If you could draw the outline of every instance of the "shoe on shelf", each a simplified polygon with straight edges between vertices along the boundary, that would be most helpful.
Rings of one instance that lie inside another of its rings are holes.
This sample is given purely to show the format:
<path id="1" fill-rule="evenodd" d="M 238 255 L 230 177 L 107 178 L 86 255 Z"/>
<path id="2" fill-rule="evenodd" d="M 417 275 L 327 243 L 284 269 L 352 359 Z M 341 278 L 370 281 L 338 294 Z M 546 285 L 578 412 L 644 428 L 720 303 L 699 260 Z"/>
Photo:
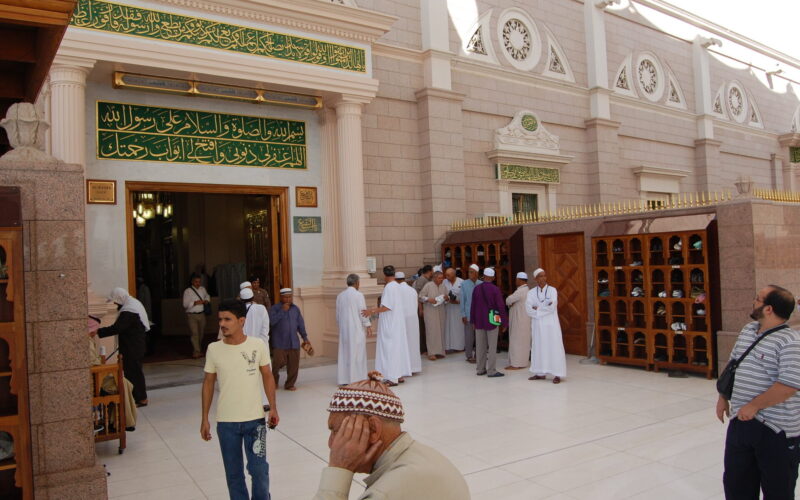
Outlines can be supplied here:
<path id="1" fill-rule="evenodd" d="M 676 257 L 670 257 L 668 261 L 669 266 L 670 265 L 682 265 L 683 263 L 683 258 L 679 256 L 674 256 Z"/>
<path id="2" fill-rule="evenodd" d="M 600 297 L 608 297 L 611 295 L 611 291 L 608 289 L 603 289 L 605 290 L 601 290 L 598 295 Z"/>
<path id="3" fill-rule="evenodd" d="M 695 304 L 704 304 L 706 300 L 706 294 L 704 293 L 702 293 L 696 297 L 695 300 Z"/>
<path id="4" fill-rule="evenodd" d="M 702 240 L 698 240 L 693 243 L 692 244 L 693 249 L 697 250 L 701 250 L 703 247 L 703 245 Z"/>
<path id="5" fill-rule="evenodd" d="M 697 308 L 696 315 L 699 316 L 705 316 L 706 314 L 706 310 L 702 308 L 698 309 Z"/>
<path id="6" fill-rule="evenodd" d="M 600 278 L 602 279 L 598 279 L 598 284 L 608 284 L 609 282 L 610 281 L 606 278 Z"/>
<path id="7" fill-rule="evenodd" d="M 617 340 L 616 340 L 618 344 L 627 344 L 628 340 L 627 334 L 623 333 L 619 333 L 617 336 Z"/>
<path id="8" fill-rule="evenodd" d="M 659 306 L 656 311 L 656 315 L 661 316 L 665 316 L 666 314 L 666 308 L 663 306 Z"/>
<path id="9" fill-rule="evenodd" d="M 642 288 L 640 287 L 634 287 L 631 293 L 631 296 L 636 297 L 640 297 L 644 296 L 644 292 Z"/>
<path id="10" fill-rule="evenodd" d="M 690 297 L 695 299 L 701 295 L 705 294 L 705 292 L 702 288 L 698 287 L 692 287 L 690 294 Z"/>
<path id="11" fill-rule="evenodd" d="M 704 283 L 704 277 L 703 272 L 697 269 L 694 269 L 690 274 L 690 282 L 693 283 Z"/>
<path id="12" fill-rule="evenodd" d="M 615 253 L 623 253 L 624 250 L 623 247 L 613 247 L 612 252 Z"/>
<path id="13" fill-rule="evenodd" d="M 667 293 L 666 290 L 663 290 L 658 293 L 658 297 L 662 298 L 666 298 L 667 297 Z"/>
<path id="14" fill-rule="evenodd" d="M 688 326 L 684 323 L 680 322 L 675 322 L 671 324 L 671 329 L 677 332 L 680 331 L 686 331 Z"/>
<path id="15" fill-rule="evenodd" d="M 637 261 L 633 261 L 630 265 L 633 267 L 643 266 L 642 265 L 642 261 L 636 260 Z"/>
<path id="16" fill-rule="evenodd" d="M 639 336 L 635 338 L 633 343 L 637 345 L 646 343 L 645 342 L 645 337 L 643 336 Z"/>
<path id="17" fill-rule="evenodd" d="M 684 294 L 682 290 L 678 289 L 674 290 L 673 290 L 672 294 L 671 294 L 673 298 L 683 298 L 684 296 Z"/>
<path id="18" fill-rule="evenodd" d="M 681 251 L 682 249 L 682 241 L 678 241 L 677 243 L 673 245 L 673 249 L 676 251 Z"/>

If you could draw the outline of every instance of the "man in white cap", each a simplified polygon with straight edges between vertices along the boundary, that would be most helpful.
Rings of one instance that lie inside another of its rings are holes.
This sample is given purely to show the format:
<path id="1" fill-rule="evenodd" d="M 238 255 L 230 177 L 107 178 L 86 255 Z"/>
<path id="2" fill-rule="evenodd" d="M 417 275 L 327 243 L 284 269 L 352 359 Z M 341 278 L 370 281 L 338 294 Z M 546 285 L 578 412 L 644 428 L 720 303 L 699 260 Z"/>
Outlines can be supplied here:
<path id="1" fill-rule="evenodd" d="M 395 273 L 396 282 L 399 284 L 403 300 L 406 332 L 411 369 L 412 374 L 421 372 L 422 368 L 420 346 L 420 336 L 418 316 L 417 312 L 418 304 L 418 295 L 414 288 L 408 285 L 403 272 L 399 271 Z"/>
<path id="2" fill-rule="evenodd" d="M 462 321 L 464 325 L 465 339 L 465 353 L 466 361 L 472 363 L 476 362 L 474 355 L 475 341 L 475 329 L 474 325 L 470 320 L 470 312 L 472 295 L 475 288 L 477 286 L 480 269 L 478 265 L 473 263 L 468 267 L 468 279 L 463 281 L 461 287 L 461 302 L 460 306 L 461 310 Z"/>
<path id="3" fill-rule="evenodd" d="M 519 370 L 528 366 L 531 346 L 531 325 L 532 321 L 525 308 L 525 304 L 529 292 L 527 272 L 519 271 L 516 276 L 516 284 L 517 288 L 514 293 L 507 297 L 506 303 L 509 308 L 509 364 L 505 370 Z"/>
<path id="4" fill-rule="evenodd" d="M 487 375 L 491 378 L 504 377 L 504 373 L 496 371 L 497 342 L 500 329 L 507 331 L 508 317 L 500 289 L 494 283 L 496 271 L 492 268 L 485 268 L 483 282 L 474 289 L 472 298 L 470 316 L 471 322 L 475 325 L 476 335 L 476 351 L 477 361 L 476 372 L 478 376 Z"/>
<path id="5" fill-rule="evenodd" d="M 347 288 L 338 295 L 336 301 L 336 318 L 339 331 L 338 364 L 337 379 L 338 385 L 345 385 L 364 379 L 368 371 L 367 364 L 366 337 L 372 335 L 371 323 L 370 319 L 362 316 L 361 312 L 367 309 L 364 295 L 359 291 L 360 279 L 357 274 L 349 274 L 346 279 Z"/>
<path id="6" fill-rule="evenodd" d="M 269 331 L 270 324 L 268 311 L 264 306 L 254 302 L 254 294 L 252 288 L 245 286 L 240 286 L 239 298 L 245 305 L 247 310 L 245 323 L 243 327 L 243 332 L 246 336 L 257 338 L 263 341 L 266 347 L 269 348 Z M 262 404 L 265 408 L 268 407 L 268 401 L 265 393 L 262 390 Z M 242 285 L 248 284 L 250 282 L 244 282 Z"/>
<path id="7" fill-rule="evenodd" d="M 284 388 L 290 391 L 296 390 L 295 384 L 299 370 L 300 349 L 301 345 L 309 354 L 313 353 L 313 348 L 308 340 L 303 317 L 298 307 L 293 304 L 293 292 L 291 288 L 281 288 L 280 293 L 280 303 L 273 305 L 269 312 L 270 324 L 272 331 L 272 348 L 271 352 L 273 377 L 277 387 L 279 382 L 279 371 L 283 366 L 287 367 L 287 379 Z M 298 335 L 302 337 L 302 345 L 298 339 Z"/>
<path id="8" fill-rule="evenodd" d="M 378 334 L 375 361 L 375 366 L 386 378 L 387 385 L 394 386 L 404 381 L 403 377 L 412 375 L 408 350 L 408 341 L 406 335 L 404 303 L 399 284 L 395 280 L 395 266 L 388 265 L 383 268 L 383 272 L 386 282 L 381 298 L 380 306 L 366 310 L 362 314 L 365 318 L 376 314 L 380 315 L 378 326 Z"/>
<path id="9" fill-rule="evenodd" d="M 530 370 L 533 374 L 528 380 L 544 380 L 548 374 L 553 376 L 553 383 L 557 385 L 566 374 L 566 362 L 562 336 L 557 310 L 558 304 L 558 293 L 554 287 L 547 285 L 547 276 L 545 271 L 540 268 L 533 271 L 533 276 L 537 283 L 535 287 L 529 291 L 526 301 L 526 311 L 532 319 L 532 361 Z"/>

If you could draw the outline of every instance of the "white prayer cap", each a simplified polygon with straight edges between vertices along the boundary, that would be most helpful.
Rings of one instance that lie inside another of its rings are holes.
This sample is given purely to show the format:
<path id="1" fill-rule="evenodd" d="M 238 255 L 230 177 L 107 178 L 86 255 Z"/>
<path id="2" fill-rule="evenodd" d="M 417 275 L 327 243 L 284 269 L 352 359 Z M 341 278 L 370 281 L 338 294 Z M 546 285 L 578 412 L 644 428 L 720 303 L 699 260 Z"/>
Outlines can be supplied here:
<path id="1" fill-rule="evenodd" d="M 433 271 L 436 272 L 442 272 L 442 267 L 441 265 L 437 265 L 433 267 Z"/>
<path id="2" fill-rule="evenodd" d="M 252 288 L 252 283 L 248 281 L 247 281 L 240 283 L 240 290 L 242 290 L 246 288 Z"/>
<path id="3" fill-rule="evenodd" d="M 254 295 L 252 289 L 248 288 L 243 288 L 242 290 L 241 288 L 239 295 L 240 299 L 244 300 L 248 300 L 253 298 Z"/>
<path id="4" fill-rule="evenodd" d="M 293 292 L 291 288 L 283 288 L 279 290 L 280 295 L 291 295 Z"/>
<path id="5" fill-rule="evenodd" d="M 492 268 L 486 268 L 484 271 L 484 276 L 490 277 L 494 277 L 495 275 L 495 270 Z"/>
<path id="6" fill-rule="evenodd" d="M 521 271 L 517 273 L 516 278 L 524 280 L 528 280 L 528 274 L 523 271 Z"/>
<path id="7" fill-rule="evenodd" d="M 544 272 L 546 272 L 541 268 L 537 268 L 533 273 L 533 277 L 534 279 L 540 274 Z"/>
<path id="8" fill-rule="evenodd" d="M 475 265 L 474 263 L 470 265 L 469 268 L 476 271 L 476 272 L 480 272 L 480 268 L 476 263 Z"/>
<path id="9" fill-rule="evenodd" d="M 395 274 L 395 278 L 398 279 L 403 279 L 405 278 L 405 274 L 401 271 L 397 271 Z"/>

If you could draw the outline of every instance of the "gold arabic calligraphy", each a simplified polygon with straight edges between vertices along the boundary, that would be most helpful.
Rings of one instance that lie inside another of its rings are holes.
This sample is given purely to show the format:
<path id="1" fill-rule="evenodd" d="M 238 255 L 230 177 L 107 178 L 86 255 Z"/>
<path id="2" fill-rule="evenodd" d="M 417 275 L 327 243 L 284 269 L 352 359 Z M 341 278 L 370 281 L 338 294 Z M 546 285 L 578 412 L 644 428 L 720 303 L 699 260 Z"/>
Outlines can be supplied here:
<path id="1" fill-rule="evenodd" d="M 197 18 L 97 0 L 78 0 L 70 24 L 77 27 L 169 41 L 305 63 L 364 73 L 366 72 L 366 54 L 364 49 L 285 34 Z"/>
<path id="2" fill-rule="evenodd" d="M 305 122 L 297 121 L 137 105 L 97 101 L 97 156 L 102 159 L 112 159 L 286 168 L 306 168 Z"/>

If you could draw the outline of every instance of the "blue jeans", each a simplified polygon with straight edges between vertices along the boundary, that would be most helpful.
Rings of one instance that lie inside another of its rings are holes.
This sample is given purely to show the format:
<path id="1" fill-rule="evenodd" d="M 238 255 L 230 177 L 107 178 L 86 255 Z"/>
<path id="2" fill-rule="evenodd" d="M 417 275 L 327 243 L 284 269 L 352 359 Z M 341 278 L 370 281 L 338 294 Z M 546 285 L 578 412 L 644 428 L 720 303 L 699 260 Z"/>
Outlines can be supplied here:
<path id="1" fill-rule="evenodd" d="M 270 500 L 269 487 L 269 466 L 266 459 L 266 436 L 267 428 L 264 418 L 243 422 L 217 422 L 217 430 L 225 471 L 230 500 Z M 244 473 L 242 450 L 243 445 L 247 459 L 247 468 L 252 480 L 252 497 L 248 496 Z"/>

